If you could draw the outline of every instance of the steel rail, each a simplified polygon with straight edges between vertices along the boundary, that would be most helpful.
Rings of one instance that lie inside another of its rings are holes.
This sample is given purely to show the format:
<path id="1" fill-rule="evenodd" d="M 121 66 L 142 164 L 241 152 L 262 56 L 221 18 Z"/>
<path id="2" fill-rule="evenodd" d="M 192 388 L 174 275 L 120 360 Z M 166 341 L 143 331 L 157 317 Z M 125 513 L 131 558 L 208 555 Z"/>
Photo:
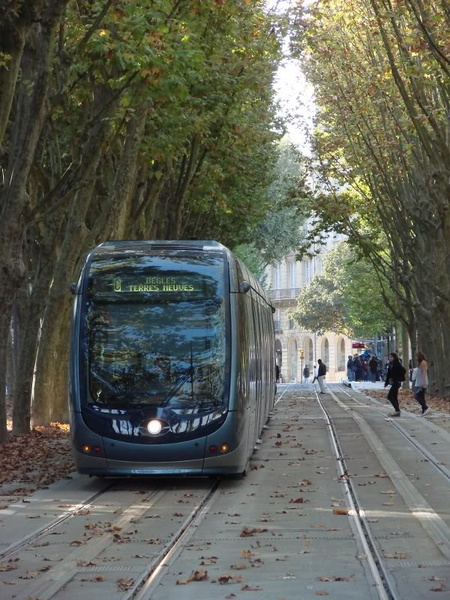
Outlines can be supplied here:
<path id="1" fill-rule="evenodd" d="M 385 413 L 383 412 L 375 406 L 368 406 L 376 413 L 388 419 L 393 427 L 403 435 L 407 441 L 419 451 L 446 479 L 450 482 L 450 470 L 440 463 L 438 459 L 421 444 L 417 441 L 393 418 L 386 417 Z M 353 401 L 361 406 L 367 407 L 368 405 L 364 404 L 350 394 L 345 389 L 341 391 L 349 396 Z M 417 418 L 421 418 L 418 415 Z"/>
<path id="2" fill-rule="evenodd" d="M 360 504 L 354 487 L 350 478 L 336 429 L 333 424 L 329 414 L 318 395 L 317 391 L 315 391 L 317 401 L 323 412 L 335 455 L 337 460 L 338 469 L 340 473 L 340 479 L 346 491 L 346 497 L 350 508 L 348 515 L 355 528 L 366 555 L 369 568 L 374 582 L 374 586 L 379 596 L 380 600 L 400 600 L 395 591 L 395 587 L 385 566 L 365 517 L 363 508 Z"/>
<path id="3" fill-rule="evenodd" d="M 78 511 L 90 507 L 95 501 L 112 488 L 115 484 L 115 482 L 111 482 L 103 489 L 94 493 L 85 500 L 73 506 L 54 519 L 49 523 L 46 524 L 20 539 L 12 543 L 4 550 L 0 554 L 0 559 L 3 560 L 15 554 L 33 542 L 38 540 L 49 533 L 53 529 L 72 517 L 75 516 Z"/>
<path id="4" fill-rule="evenodd" d="M 222 481 L 218 479 L 214 483 L 204 497 L 197 505 L 178 530 L 167 543 L 152 563 L 150 567 L 139 579 L 126 595 L 121 598 L 121 600 L 147 600 L 151 598 L 153 592 L 170 566 L 185 546 L 195 532 L 199 524 L 209 511 L 218 493 Z"/>

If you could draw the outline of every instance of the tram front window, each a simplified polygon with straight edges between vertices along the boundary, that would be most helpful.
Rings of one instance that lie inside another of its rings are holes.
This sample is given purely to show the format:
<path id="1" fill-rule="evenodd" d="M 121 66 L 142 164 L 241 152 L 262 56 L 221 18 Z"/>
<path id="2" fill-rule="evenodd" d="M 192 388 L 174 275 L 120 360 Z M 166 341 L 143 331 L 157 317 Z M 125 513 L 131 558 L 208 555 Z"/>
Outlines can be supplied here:
<path id="1" fill-rule="evenodd" d="M 134 258 L 132 264 L 98 264 L 94 265 L 86 322 L 86 342 L 90 396 L 89 403 L 100 409 L 124 409 L 153 407 L 210 412 L 223 405 L 226 365 L 225 328 L 226 324 L 223 288 L 223 259 L 210 257 L 207 265 L 195 266 L 178 259 L 146 256 L 137 264 Z"/>

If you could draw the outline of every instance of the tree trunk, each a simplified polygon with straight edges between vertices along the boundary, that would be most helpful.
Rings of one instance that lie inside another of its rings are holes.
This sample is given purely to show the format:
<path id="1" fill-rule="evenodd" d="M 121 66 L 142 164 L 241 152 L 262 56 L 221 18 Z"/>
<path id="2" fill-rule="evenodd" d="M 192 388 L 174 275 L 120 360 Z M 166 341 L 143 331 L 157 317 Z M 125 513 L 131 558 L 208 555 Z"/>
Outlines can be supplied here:
<path id="1" fill-rule="evenodd" d="M 4 442 L 7 438 L 7 428 L 6 405 L 6 368 L 0 368 L 0 442 Z M 5 340 L 8 340 L 9 320 L 8 315 L 3 312 L 0 315 L 0 333 L 1 339 L 5 341 L 0 344 L 0 365 L 6 365 L 7 361 L 7 351 L 8 345 Z"/>
<path id="2" fill-rule="evenodd" d="M 0 289 L 0 304 L 2 308 L 2 317 L 1 337 L 2 353 L 6 359 L 4 347 L 8 338 L 8 329 L 11 321 L 13 308 L 18 290 L 26 290 L 26 271 L 23 259 L 24 215 L 28 201 L 27 184 L 31 168 L 35 158 L 36 150 L 46 116 L 48 93 L 53 56 L 53 43 L 55 27 L 61 17 L 66 1 L 62 0 L 55 0 L 51 3 L 43 3 L 41 18 L 36 20 L 33 32 L 29 34 L 22 58 L 22 74 L 15 119 L 10 135 L 8 168 L 4 177 L 5 184 L 1 192 L 2 218 L 0 222 L 0 270 L 2 274 L 2 285 Z M 39 8 L 42 3 L 30 3 L 29 9 Z"/>
<path id="3" fill-rule="evenodd" d="M 54 246 L 51 242 L 54 238 L 49 235 L 40 245 L 40 253 L 28 262 L 37 265 L 32 288 L 27 294 L 25 298 L 18 296 L 19 307 L 18 312 L 21 325 L 20 329 L 21 333 L 19 347 L 20 347 L 18 369 L 20 376 L 16 383 L 13 418 L 13 432 L 18 434 L 27 432 L 30 428 L 30 423 L 33 383 L 35 378 L 35 365 L 40 337 L 41 318 L 45 311 L 45 303 L 53 273 L 53 266 L 55 262 Z"/>
<path id="4" fill-rule="evenodd" d="M 406 374 L 405 381 L 402 388 L 406 389 L 410 389 L 408 373 L 409 373 L 409 359 L 410 361 L 409 346 L 410 346 L 408 332 L 407 328 L 403 322 L 401 327 L 402 341 L 402 352 L 403 366 L 405 367 L 407 375 Z"/>
<path id="5" fill-rule="evenodd" d="M 70 284 L 73 280 L 75 267 L 86 248 L 86 243 L 89 233 L 85 225 L 86 216 L 94 193 L 97 173 L 103 147 L 109 128 L 105 113 L 104 118 L 94 123 L 83 153 L 83 185 L 74 196 L 68 217 L 59 256 L 53 272 L 53 280 L 47 298 L 36 365 L 36 380 L 34 392 L 33 421 L 37 423 L 45 423 L 49 420 L 61 420 L 67 418 L 67 395 L 68 351 L 71 303 Z M 97 89 L 96 104 L 103 105 L 108 99 L 108 90 Z"/>

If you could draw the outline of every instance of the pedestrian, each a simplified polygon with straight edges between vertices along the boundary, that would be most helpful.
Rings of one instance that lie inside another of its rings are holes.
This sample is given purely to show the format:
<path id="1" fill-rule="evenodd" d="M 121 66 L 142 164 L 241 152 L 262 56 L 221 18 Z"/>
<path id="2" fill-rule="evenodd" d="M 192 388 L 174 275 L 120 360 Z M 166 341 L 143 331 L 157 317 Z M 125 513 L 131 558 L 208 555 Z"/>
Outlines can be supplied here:
<path id="1" fill-rule="evenodd" d="M 304 382 L 305 383 L 309 383 L 310 371 L 310 370 L 308 366 L 309 365 L 305 365 L 303 372 Z"/>
<path id="2" fill-rule="evenodd" d="M 355 381 L 361 381 L 362 373 L 361 361 L 357 353 L 356 355 L 355 353 L 353 361 L 353 365 L 355 376 Z"/>
<path id="3" fill-rule="evenodd" d="M 353 363 L 353 359 L 352 355 L 348 355 L 347 366 L 347 380 L 350 382 L 354 380 Z"/>
<path id="4" fill-rule="evenodd" d="M 376 355 L 372 356 L 369 362 L 370 376 L 370 378 L 371 382 L 375 383 L 377 378 L 378 364 L 378 360 L 376 356 L 374 356 Z"/>
<path id="5" fill-rule="evenodd" d="M 318 379 L 318 370 L 316 365 L 314 365 L 313 370 L 313 379 L 312 384 L 314 384 Z"/>
<path id="6" fill-rule="evenodd" d="M 418 350 L 416 353 L 417 367 L 416 376 L 414 386 L 415 397 L 421 406 L 422 410 L 422 416 L 428 413 L 430 409 L 429 408 L 426 403 L 425 396 L 428 385 L 428 364 L 426 360 L 425 356 L 422 351 Z"/>
<path id="7" fill-rule="evenodd" d="M 317 378 L 319 383 L 320 391 L 321 394 L 325 393 L 325 383 L 324 383 L 326 372 L 326 365 L 323 363 L 321 359 L 318 359 L 318 367 Z"/>
<path id="8" fill-rule="evenodd" d="M 405 376 L 406 370 L 401 363 L 396 352 L 389 353 L 389 365 L 386 376 L 384 387 L 391 385 L 387 398 L 391 403 L 394 408 L 394 413 L 390 414 L 391 417 L 400 417 L 400 411 L 398 397 L 398 392 L 402 382 L 405 381 Z"/>

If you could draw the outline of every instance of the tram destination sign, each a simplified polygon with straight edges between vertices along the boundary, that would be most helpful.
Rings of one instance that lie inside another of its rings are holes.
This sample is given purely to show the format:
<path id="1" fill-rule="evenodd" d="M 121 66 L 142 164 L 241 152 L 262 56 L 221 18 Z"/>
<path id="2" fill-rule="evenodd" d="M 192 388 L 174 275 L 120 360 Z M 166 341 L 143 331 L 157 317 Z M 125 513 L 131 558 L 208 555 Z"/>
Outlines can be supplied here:
<path id="1" fill-rule="evenodd" d="M 201 291 L 191 283 L 187 282 L 185 278 L 171 277 L 146 277 L 139 281 L 124 281 L 120 278 L 114 278 L 113 285 L 114 292 L 120 293 L 161 292 L 190 292 Z"/>
<path id="2" fill-rule="evenodd" d="M 151 276 L 131 274 L 126 274 L 118 276 L 117 274 L 106 275 L 106 274 L 95 277 L 93 281 L 92 292 L 96 297 L 112 297 L 122 295 L 141 295 L 182 294 L 204 294 L 210 278 L 203 278 L 197 273 L 185 273 L 175 276 Z"/>

